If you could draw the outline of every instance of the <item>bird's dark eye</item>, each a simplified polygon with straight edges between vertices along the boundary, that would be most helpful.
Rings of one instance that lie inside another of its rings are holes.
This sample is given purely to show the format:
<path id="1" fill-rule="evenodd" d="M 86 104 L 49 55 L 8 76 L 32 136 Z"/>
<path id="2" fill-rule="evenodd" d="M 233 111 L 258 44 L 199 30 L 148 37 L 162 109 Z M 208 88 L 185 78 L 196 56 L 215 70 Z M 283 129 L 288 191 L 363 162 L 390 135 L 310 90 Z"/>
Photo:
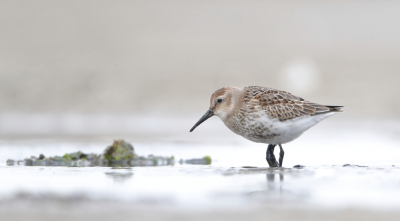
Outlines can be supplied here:
<path id="1" fill-rule="evenodd" d="M 222 99 L 218 99 L 217 102 L 220 103 L 222 102 Z"/>

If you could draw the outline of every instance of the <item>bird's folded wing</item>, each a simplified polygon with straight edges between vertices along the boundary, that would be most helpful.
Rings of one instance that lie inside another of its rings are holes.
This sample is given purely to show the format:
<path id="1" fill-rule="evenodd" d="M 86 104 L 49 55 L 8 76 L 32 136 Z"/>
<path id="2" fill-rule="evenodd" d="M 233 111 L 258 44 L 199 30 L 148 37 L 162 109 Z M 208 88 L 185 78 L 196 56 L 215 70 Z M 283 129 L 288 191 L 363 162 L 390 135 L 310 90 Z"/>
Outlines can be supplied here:
<path id="1" fill-rule="evenodd" d="M 245 88 L 245 103 L 251 103 L 254 105 L 258 105 L 264 110 L 273 118 L 277 118 L 282 121 L 283 121 L 303 116 L 308 116 L 327 113 L 332 112 L 339 112 L 341 107 L 342 106 L 328 106 L 310 102 L 305 100 L 302 98 L 291 94 L 287 92 L 270 88 L 258 86 L 250 86 Z"/>

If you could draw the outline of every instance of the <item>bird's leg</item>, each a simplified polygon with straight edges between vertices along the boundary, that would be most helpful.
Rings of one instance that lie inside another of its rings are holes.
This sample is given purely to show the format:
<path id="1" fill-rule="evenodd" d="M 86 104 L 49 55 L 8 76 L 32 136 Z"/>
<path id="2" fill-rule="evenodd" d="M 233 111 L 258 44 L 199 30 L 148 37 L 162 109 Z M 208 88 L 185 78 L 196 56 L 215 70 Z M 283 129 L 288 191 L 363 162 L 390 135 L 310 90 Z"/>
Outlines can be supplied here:
<path id="1" fill-rule="evenodd" d="M 279 165 L 274 155 L 274 149 L 276 145 L 277 144 L 269 144 L 268 147 L 266 154 L 266 159 L 270 167 L 278 167 Z"/>
<path id="2" fill-rule="evenodd" d="M 279 143 L 280 150 L 279 165 L 281 168 L 283 164 L 284 152 L 284 151 L 281 144 Z"/>

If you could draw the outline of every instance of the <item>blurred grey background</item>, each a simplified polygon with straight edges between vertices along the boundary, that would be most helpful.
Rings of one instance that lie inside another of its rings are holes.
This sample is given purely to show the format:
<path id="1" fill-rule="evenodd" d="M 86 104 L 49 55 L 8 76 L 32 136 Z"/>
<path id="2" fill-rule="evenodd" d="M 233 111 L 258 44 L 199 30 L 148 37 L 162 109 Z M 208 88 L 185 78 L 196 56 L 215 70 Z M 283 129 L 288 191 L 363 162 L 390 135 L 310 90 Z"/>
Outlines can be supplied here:
<path id="1" fill-rule="evenodd" d="M 200 117 L 208 108 L 210 94 L 222 86 L 237 86 L 260 85 L 285 90 L 312 101 L 324 104 L 346 106 L 346 113 L 343 117 L 364 119 L 399 118 L 400 102 L 398 97 L 400 76 L 400 1 L 285 1 L 181 0 L 157 1 L 151 0 L 137 1 L 65 0 L 10 1 L 0 0 L 0 132 L 34 131 L 47 119 L 52 119 L 50 124 L 44 124 L 45 132 L 51 132 L 73 121 L 71 128 L 86 124 L 81 122 L 85 117 L 64 117 L 69 116 L 121 116 L 191 116 Z"/>

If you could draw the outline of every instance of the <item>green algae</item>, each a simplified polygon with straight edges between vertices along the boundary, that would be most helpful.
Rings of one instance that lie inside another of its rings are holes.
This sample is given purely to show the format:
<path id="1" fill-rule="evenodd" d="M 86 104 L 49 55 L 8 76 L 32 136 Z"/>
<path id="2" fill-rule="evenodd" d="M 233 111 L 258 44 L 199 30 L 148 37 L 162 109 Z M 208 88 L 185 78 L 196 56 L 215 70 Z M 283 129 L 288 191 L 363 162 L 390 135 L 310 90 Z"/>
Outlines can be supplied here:
<path id="1" fill-rule="evenodd" d="M 186 159 L 187 160 L 180 159 L 179 163 L 181 164 L 185 164 L 202 165 L 211 165 L 212 161 L 211 157 L 210 156 L 206 156 L 202 158 Z"/>
<path id="2" fill-rule="evenodd" d="M 173 156 L 167 157 L 151 155 L 145 156 L 140 156 L 135 153 L 133 145 L 123 140 L 115 140 L 110 146 L 106 147 L 102 154 L 90 153 L 85 153 L 81 151 L 66 153 L 60 156 L 48 156 L 41 154 L 38 156 L 32 156 L 23 160 L 16 160 L 8 159 L 5 163 L 9 166 L 19 165 L 32 166 L 59 166 L 78 167 L 93 166 L 120 167 L 143 166 L 170 166 L 175 164 L 175 157 Z M 212 161 L 211 156 L 204 156 L 203 158 L 187 159 L 178 161 L 182 164 L 211 165 Z"/>
<path id="3" fill-rule="evenodd" d="M 134 151 L 134 146 L 123 140 L 115 140 L 110 146 L 106 147 L 102 154 L 89 153 L 85 153 L 81 151 L 66 153 L 61 156 L 53 156 L 47 157 L 43 154 L 41 154 L 37 157 L 33 156 L 18 161 L 10 159 L 6 162 L 8 166 L 20 165 L 31 166 L 70 166 L 74 167 L 95 166 L 125 167 L 136 166 L 159 166 L 174 165 L 175 161 L 174 157 L 166 157 L 150 155 L 146 157 L 137 155 Z"/>
<path id="4" fill-rule="evenodd" d="M 211 163 L 212 161 L 210 156 L 206 156 L 202 158 L 204 159 L 206 165 L 211 165 Z"/>
<path id="5" fill-rule="evenodd" d="M 123 140 L 115 140 L 113 144 L 105 149 L 103 156 L 105 160 L 127 160 L 132 159 L 137 155 L 135 155 L 133 146 L 129 143 L 128 143 Z"/>

